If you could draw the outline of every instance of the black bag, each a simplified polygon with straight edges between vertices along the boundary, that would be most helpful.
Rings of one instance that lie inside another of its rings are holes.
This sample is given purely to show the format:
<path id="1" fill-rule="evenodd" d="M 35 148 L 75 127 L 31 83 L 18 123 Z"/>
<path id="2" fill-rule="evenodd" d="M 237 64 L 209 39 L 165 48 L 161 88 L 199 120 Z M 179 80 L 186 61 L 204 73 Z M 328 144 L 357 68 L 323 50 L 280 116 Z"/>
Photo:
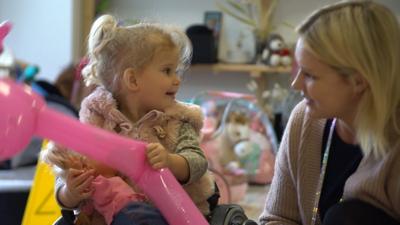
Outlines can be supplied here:
<path id="1" fill-rule="evenodd" d="M 213 35 L 213 31 L 204 25 L 193 25 L 188 27 L 186 31 L 187 35 L 192 42 L 193 50 L 192 64 L 201 63 L 213 63 L 217 62 L 217 54 L 216 41 Z"/>

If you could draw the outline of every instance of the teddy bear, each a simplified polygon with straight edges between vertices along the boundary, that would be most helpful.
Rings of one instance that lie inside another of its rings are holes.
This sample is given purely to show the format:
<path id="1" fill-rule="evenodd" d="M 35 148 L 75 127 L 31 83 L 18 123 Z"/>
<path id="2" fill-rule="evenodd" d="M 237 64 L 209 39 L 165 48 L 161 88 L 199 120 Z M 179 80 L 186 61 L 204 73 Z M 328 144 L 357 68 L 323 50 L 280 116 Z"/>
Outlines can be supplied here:
<path id="1" fill-rule="evenodd" d="M 292 61 L 290 54 L 290 50 L 286 47 L 284 40 L 282 36 L 278 34 L 272 34 L 268 37 L 266 46 L 262 54 L 262 62 L 266 64 L 267 65 L 274 67 L 279 66 L 290 66 L 292 62 Z"/>

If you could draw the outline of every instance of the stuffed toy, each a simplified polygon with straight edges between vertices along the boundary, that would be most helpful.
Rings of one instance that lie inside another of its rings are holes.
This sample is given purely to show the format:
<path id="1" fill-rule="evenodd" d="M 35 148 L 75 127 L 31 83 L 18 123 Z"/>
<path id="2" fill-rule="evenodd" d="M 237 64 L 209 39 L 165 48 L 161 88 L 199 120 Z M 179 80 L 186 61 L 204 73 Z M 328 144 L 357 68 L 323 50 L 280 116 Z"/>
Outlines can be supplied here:
<path id="1" fill-rule="evenodd" d="M 267 41 L 266 47 L 263 51 L 262 56 L 262 62 L 268 65 L 273 67 L 278 66 L 290 66 L 292 62 L 292 60 L 290 54 L 290 50 L 286 47 L 283 37 L 278 34 L 274 34 L 270 35 Z"/>
<path id="2" fill-rule="evenodd" d="M 239 159 L 240 165 L 240 167 L 244 169 L 248 177 L 250 176 L 254 176 L 257 172 L 259 165 L 259 159 L 261 151 L 261 147 L 257 144 L 249 140 L 243 140 L 238 143 L 234 146 L 234 150 Z"/>
<path id="3" fill-rule="evenodd" d="M 92 183 L 91 187 L 94 190 L 90 199 L 82 202 L 79 207 L 80 212 L 74 224 L 75 225 L 90 225 L 94 224 L 99 225 L 104 225 L 111 224 L 113 216 L 129 202 L 134 201 L 149 201 L 143 193 L 136 192 L 136 186 L 126 177 L 121 174 L 117 171 L 109 167 L 104 164 L 94 160 L 61 146 L 58 146 L 51 141 L 41 153 L 41 157 L 43 161 L 52 166 L 58 177 L 66 181 L 66 171 L 71 168 L 81 170 L 95 169 L 95 178 Z"/>
<path id="4" fill-rule="evenodd" d="M 220 157 L 219 155 L 220 162 L 224 168 L 231 171 L 239 169 L 239 159 L 234 150 L 234 146 L 242 140 L 247 139 L 249 134 L 249 119 L 243 113 L 232 111 L 229 115 L 226 122 L 224 130 L 220 136 L 222 138 L 221 142 Z"/>
<path id="5" fill-rule="evenodd" d="M 218 130 L 213 133 L 212 137 L 202 140 L 201 147 L 204 151 L 209 161 L 209 165 L 216 174 L 216 181 L 219 187 L 225 188 L 221 192 L 221 197 L 220 202 L 226 203 L 239 202 L 245 197 L 248 185 L 247 175 L 244 169 L 240 167 L 240 160 L 234 150 L 234 146 L 241 141 L 248 138 L 249 124 L 248 125 L 249 120 L 245 113 L 237 111 L 230 111 L 224 122 L 220 125 Z M 221 175 L 222 179 L 217 178 Z"/>

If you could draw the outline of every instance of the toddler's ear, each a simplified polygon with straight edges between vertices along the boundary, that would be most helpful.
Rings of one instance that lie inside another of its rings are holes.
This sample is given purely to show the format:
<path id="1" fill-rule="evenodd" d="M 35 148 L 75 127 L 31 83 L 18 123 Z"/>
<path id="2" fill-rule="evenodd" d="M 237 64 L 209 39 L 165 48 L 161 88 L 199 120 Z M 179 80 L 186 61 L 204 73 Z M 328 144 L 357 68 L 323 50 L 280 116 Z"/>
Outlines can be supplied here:
<path id="1" fill-rule="evenodd" d="M 125 69 L 122 76 L 122 80 L 123 84 L 122 85 L 126 86 L 129 90 L 134 91 L 138 90 L 139 89 L 137 75 L 138 75 L 134 69 L 132 68 L 128 68 L 126 69 Z"/>

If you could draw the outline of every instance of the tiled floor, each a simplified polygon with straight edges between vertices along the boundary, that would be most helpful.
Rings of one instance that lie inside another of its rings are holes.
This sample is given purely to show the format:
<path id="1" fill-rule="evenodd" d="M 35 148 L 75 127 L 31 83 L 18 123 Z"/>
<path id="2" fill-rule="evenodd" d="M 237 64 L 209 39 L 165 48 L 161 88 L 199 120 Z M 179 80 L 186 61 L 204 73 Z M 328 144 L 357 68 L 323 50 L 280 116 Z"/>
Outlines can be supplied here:
<path id="1" fill-rule="evenodd" d="M 264 206 L 265 198 L 267 193 L 269 189 L 269 185 L 264 186 L 262 185 L 255 185 L 257 186 L 250 185 L 246 194 L 245 199 L 238 203 L 244 208 L 247 217 L 250 219 L 257 221 L 259 216 L 261 213 Z"/>

